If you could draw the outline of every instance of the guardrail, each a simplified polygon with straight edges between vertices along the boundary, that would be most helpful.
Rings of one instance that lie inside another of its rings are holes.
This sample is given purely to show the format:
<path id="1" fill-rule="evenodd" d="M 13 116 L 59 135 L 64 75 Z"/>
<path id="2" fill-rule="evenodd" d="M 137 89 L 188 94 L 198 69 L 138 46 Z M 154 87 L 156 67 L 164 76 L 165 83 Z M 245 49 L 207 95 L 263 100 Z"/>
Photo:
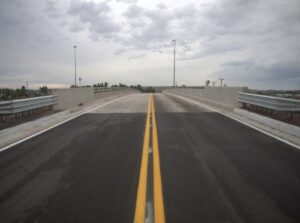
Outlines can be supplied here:
<path id="1" fill-rule="evenodd" d="M 292 99 L 277 97 L 261 95 L 248 93 L 239 92 L 238 95 L 238 101 L 242 103 L 253 105 L 277 111 L 288 112 L 300 112 L 300 100 Z"/>
<path id="2" fill-rule="evenodd" d="M 47 106 L 50 106 L 58 103 L 58 99 L 56 95 L 53 95 L 49 96 L 45 96 L 32 98 L 16 100 L 6 101 L 0 102 L 0 115 L 3 115 L 14 114 L 22 112 L 40 108 Z"/>

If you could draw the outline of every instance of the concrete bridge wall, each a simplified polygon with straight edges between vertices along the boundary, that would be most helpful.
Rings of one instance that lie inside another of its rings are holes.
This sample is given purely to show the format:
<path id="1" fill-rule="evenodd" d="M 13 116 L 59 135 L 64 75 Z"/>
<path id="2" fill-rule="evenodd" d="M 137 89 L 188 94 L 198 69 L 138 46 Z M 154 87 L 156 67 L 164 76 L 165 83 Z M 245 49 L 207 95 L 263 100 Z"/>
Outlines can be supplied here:
<path id="1" fill-rule="evenodd" d="M 238 92 L 246 92 L 248 88 L 246 87 L 206 87 L 202 89 L 200 88 L 196 88 L 183 87 L 179 88 L 175 88 L 167 89 L 162 92 L 167 93 L 171 93 L 183 96 L 190 97 L 190 98 L 206 102 L 215 106 L 221 107 L 224 109 L 228 110 L 232 110 L 236 107 L 240 107 L 240 104 L 237 99 L 238 95 Z"/>
<path id="2" fill-rule="evenodd" d="M 100 99 L 112 96 L 120 96 L 136 92 L 138 92 L 137 90 L 131 89 L 126 89 L 111 91 L 107 91 L 96 93 L 94 93 L 94 88 L 68 88 L 64 89 L 51 89 L 50 92 L 51 95 L 57 95 L 58 97 L 58 104 L 54 106 L 54 110 L 63 110 L 73 108 L 94 101 L 92 100 Z"/>

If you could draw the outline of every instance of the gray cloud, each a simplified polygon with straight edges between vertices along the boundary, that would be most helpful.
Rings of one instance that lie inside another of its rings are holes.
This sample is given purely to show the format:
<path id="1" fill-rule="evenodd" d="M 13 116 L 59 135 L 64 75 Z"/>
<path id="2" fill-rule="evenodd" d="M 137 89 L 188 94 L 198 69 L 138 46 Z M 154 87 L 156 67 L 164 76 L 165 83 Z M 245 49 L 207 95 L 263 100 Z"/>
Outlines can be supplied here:
<path id="1" fill-rule="evenodd" d="M 98 35 L 101 35 L 105 37 L 109 37 L 111 33 L 117 33 L 121 29 L 119 25 L 113 21 L 113 19 L 109 14 L 111 10 L 111 9 L 107 2 L 102 2 L 98 3 L 90 2 L 72 1 L 70 9 L 68 13 L 73 16 L 78 17 L 79 17 L 80 21 L 85 24 L 88 24 L 91 38 L 94 40 L 98 40 Z"/>
<path id="2" fill-rule="evenodd" d="M 145 10 L 141 7 L 133 4 L 131 5 L 127 8 L 127 10 L 122 14 L 126 17 L 130 19 L 133 19 L 139 17 L 143 14 L 143 10 Z"/>
<path id="3" fill-rule="evenodd" d="M 145 57 L 145 54 L 139 54 L 137 55 L 133 55 L 129 57 L 128 56 L 128 60 L 134 60 L 141 59 Z"/>
<path id="4" fill-rule="evenodd" d="M 231 61 L 224 63 L 218 73 L 222 73 L 222 74 L 226 79 L 231 80 L 247 81 L 248 80 L 272 81 L 274 82 L 283 80 L 294 79 L 298 79 L 300 82 L 300 66 L 297 60 L 284 60 L 267 65 L 263 63 L 251 60 L 244 60 L 240 61 Z M 219 75 L 216 73 L 215 77 Z"/>
<path id="5" fill-rule="evenodd" d="M 75 23 L 74 21 L 72 25 L 71 25 L 69 30 L 72 32 L 76 32 L 75 33 L 82 31 L 86 29 L 85 25 L 76 21 Z"/>
<path id="6" fill-rule="evenodd" d="M 151 10 L 147 9 L 134 5 L 129 6 L 127 10 L 123 15 L 127 18 L 127 22 L 129 33 L 127 33 L 126 37 L 120 40 L 121 43 L 127 45 L 128 43 L 137 49 L 143 50 L 145 49 L 159 52 L 166 43 L 170 41 L 170 36 L 172 36 L 172 30 L 171 23 L 174 16 L 173 12 L 168 9 L 166 5 L 160 4 L 156 8 Z"/>
<path id="7" fill-rule="evenodd" d="M 139 1 L 137 0 L 116 0 L 117 2 L 128 3 L 136 3 Z"/>
<path id="8" fill-rule="evenodd" d="M 122 48 L 123 49 L 118 49 L 114 51 L 114 55 L 117 56 L 122 54 L 128 51 L 126 49 Z"/>
<path id="9" fill-rule="evenodd" d="M 46 3 L 46 10 L 45 10 L 49 17 L 54 19 L 58 19 L 62 17 L 63 16 L 56 4 L 55 1 L 51 0 L 47 0 Z"/>
<path id="10" fill-rule="evenodd" d="M 233 67 L 242 66 L 251 67 L 253 65 L 253 61 L 251 60 L 233 60 L 235 61 L 231 61 L 223 63 L 221 66 L 226 67 Z"/>
<path id="11" fill-rule="evenodd" d="M 162 3 L 161 3 L 157 5 L 157 8 L 161 9 L 162 10 L 163 10 L 168 8 L 166 4 Z"/>

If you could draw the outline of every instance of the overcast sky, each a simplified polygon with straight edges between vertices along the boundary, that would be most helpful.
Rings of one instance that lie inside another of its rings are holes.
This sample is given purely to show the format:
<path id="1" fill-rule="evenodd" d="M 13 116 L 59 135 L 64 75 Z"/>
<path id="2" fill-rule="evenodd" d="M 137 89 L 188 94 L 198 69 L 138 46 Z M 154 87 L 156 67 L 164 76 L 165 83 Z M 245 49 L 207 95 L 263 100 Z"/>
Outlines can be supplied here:
<path id="1" fill-rule="evenodd" d="M 146 0 L 101 0 L 97 1 L 73 0 L 0 0 L 0 87 L 19 87 L 27 82 L 32 89 L 45 84 L 51 87 L 68 87 L 74 83 L 74 45 L 78 46 L 77 51 L 78 77 L 82 77 L 82 84 L 92 84 L 107 81 L 111 84 L 117 83 L 149 85 L 172 85 L 173 51 L 172 39 L 177 39 L 177 85 L 203 85 L 206 80 L 216 81 L 218 77 L 225 78 L 228 86 L 241 85 L 253 88 L 300 89 L 300 0 Z"/>

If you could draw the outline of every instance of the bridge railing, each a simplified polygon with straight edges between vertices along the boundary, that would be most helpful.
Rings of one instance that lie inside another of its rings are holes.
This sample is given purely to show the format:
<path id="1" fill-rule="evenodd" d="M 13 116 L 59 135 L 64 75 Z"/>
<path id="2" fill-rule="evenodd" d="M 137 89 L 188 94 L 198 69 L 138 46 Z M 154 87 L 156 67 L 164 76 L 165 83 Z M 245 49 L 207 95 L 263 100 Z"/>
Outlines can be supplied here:
<path id="1" fill-rule="evenodd" d="M 6 101 L 0 102 L 0 115 L 3 115 L 14 114 L 22 112 L 36 109 L 44 107 L 53 105 L 58 103 L 58 99 L 56 95 L 53 95 L 49 96 L 45 96 L 32 98 L 16 100 Z"/>
<path id="2" fill-rule="evenodd" d="M 132 88 L 124 87 L 94 87 L 94 93 L 101 93 L 106 92 L 121 91 L 128 90 L 132 90 Z"/>
<path id="3" fill-rule="evenodd" d="M 277 111 L 292 112 L 300 112 L 300 100 L 292 99 L 277 97 L 262 95 L 247 93 L 239 92 L 238 95 L 238 101 L 245 104 L 253 105 Z"/>

